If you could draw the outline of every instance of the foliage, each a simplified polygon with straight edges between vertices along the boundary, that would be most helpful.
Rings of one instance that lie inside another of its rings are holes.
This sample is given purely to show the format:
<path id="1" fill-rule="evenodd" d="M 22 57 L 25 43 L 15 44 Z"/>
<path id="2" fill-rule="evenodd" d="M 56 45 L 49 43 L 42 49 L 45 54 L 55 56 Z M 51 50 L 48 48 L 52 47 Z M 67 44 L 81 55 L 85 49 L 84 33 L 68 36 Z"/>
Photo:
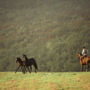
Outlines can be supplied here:
<path id="1" fill-rule="evenodd" d="M 6 1 L 0 0 L 0 71 L 10 71 L 14 70 L 17 66 L 15 62 L 16 57 L 18 56 L 22 58 L 22 54 L 26 54 L 29 58 L 32 57 L 36 59 L 39 67 L 39 71 L 77 71 L 80 69 L 79 65 L 79 61 L 77 55 L 78 52 L 81 51 L 83 46 L 85 46 L 89 49 L 87 50 L 90 51 L 90 46 L 89 48 L 90 42 L 90 38 L 89 40 L 90 32 L 89 28 L 90 29 L 89 25 L 90 21 L 90 14 L 89 1 L 87 0 L 16 0 L 14 1 L 10 0 Z"/>

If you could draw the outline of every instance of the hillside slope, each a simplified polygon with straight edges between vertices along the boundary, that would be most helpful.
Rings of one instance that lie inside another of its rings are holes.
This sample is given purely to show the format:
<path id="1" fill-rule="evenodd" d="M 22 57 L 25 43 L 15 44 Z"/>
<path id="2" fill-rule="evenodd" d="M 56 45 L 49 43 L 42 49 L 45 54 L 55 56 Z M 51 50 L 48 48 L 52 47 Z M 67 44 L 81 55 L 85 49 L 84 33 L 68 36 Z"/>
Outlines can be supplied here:
<path id="1" fill-rule="evenodd" d="M 26 54 L 29 58 L 34 57 L 37 61 L 39 68 L 40 71 L 70 71 L 79 70 L 79 61 L 77 57 L 77 53 L 81 50 L 83 46 L 86 46 L 90 52 L 90 46 L 89 48 L 90 42 L 90 1 L 88 0 L 13 0 L 15 1 L 9 0 L 6 1 L 0 0 L 0 71 L 13 70 L 17 67 L 17 66 L 15 62 L 15 58 L 18 56 L 22 58 L 22 54 Z"/>

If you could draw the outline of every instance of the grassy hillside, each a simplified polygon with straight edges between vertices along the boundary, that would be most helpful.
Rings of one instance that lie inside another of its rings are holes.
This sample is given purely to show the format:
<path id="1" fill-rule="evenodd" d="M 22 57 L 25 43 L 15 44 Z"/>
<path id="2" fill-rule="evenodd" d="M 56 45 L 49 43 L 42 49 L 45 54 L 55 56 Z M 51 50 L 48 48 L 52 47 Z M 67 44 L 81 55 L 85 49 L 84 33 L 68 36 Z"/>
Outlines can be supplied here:
<path id="1" fill-rule="evenodd" d="M 29 58 L 34 57 L 37 61 L 39 68 L 40 71 L 77 71 L 80 69 L 79 65 L 79 61 L 77 57 L 77 53 L 82 50 L 82 46 L 86 46 L 90 52 L 90 46 L 89 48 L 90 42 L 90 1 L 88 0 L 13 0 L 15 1 L 9 0 L 0 0 L 0 71 L 14 70 L 17 66 L 15 63 L 15 58 L 18 56 L 22 58 L 22 54 L 26 54 Z"/>
<path id="2" fill-rule="evenodd" d="M 35 73 L 30 74 L 28 73 L 24 75 L 25 74 L 20 73 L 16 73 L 16 74 L 12 72 L 1 72 L 0 75 L 0 90 L 90 90 L 90 73 L 88 72 L 81 72 L 83 73 L 79 72 L 80 73 L 76 72 L 72 72 L 64 73 L 66 72 L 60 73 L 53 73 L 55 72 L 49 73 L 39 73 L 35 74 Z"/>

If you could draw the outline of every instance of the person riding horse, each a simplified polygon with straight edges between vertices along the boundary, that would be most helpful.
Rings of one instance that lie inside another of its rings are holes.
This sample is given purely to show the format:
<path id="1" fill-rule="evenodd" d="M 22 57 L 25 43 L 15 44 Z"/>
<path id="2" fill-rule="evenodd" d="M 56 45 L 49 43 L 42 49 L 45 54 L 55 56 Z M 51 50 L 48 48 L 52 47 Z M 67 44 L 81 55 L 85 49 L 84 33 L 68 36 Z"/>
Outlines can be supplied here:
<path id="1" fill-rule="evenodd" d="M 85 48 L 87 47 L 83 47 L 82 53 L 82 57 L 81 60 L 85 58 L 86 56 L 87 58 L 88 53 L 87 49 Z"/>

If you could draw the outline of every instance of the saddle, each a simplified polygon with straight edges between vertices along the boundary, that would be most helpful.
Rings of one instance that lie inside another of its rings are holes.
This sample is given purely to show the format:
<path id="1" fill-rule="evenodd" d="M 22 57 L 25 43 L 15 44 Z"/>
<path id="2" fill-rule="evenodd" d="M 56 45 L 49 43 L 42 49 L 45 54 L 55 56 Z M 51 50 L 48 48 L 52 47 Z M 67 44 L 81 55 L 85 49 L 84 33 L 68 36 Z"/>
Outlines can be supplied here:
<path id="1" fill-rule="evenodd" d="M 86 55 L 84 56 L 82 56 L 81 59 L 82 60 L 88 56 Z"/>

